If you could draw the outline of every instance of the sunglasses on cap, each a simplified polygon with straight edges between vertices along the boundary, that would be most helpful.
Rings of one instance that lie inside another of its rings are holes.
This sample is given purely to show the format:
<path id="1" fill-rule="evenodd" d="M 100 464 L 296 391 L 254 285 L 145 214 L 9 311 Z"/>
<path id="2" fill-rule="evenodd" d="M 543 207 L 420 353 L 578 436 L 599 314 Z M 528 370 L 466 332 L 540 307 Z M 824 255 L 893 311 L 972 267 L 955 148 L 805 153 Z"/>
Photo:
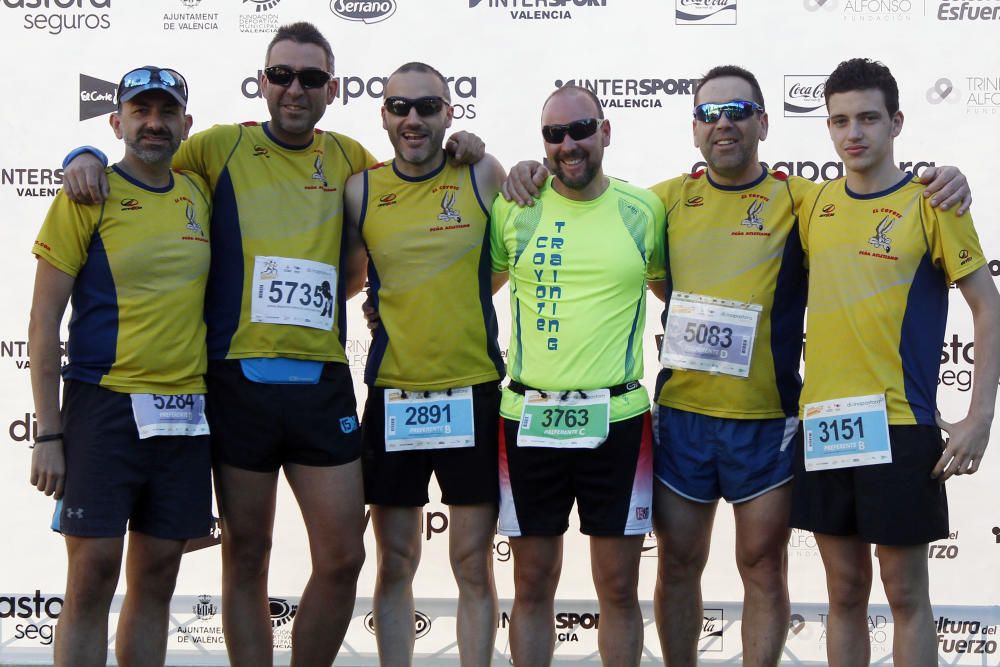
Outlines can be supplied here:
<path id="1" fill-rule="evenodd" d="M 603 122 L 603 120 L 595 118 L 590 118 L 586 119 L 576 120 L 566 124 L 560 124 L 546 125 L 542 127 L 542 135 L 545 142 L 552 144 L 561 144 L 567 134 L 575 141 L 579 141 L 587 138 L 595 134 Z"/>
<path id="2" fill-rule="evenodd" d="M 132 70 L 125 74 L 119 83 L 117 97 L 119 103 L 127 101 L 144 91 L 155 89 L 164 90 L 169 93 L 182 105 L 186 105 L 188 96 L 188 88 L 185 78 L 174 70 L 170 69 L 151 66 L 146 66 Z"/>
<path id="3" fill-rule="evenodd" d="M 289 87 L 297 77 L 303 89 L 314 89 L 323 87 L 333 78 L 332 74 L 324 70 L 312 68 L 301 70 L 294 70 L 281 64 L 264 68 L 264 73 L 270 83 L 282 87 Z"/>
<path id="4" fill-rule="evenodd" d="M 758 112 L 763 112 L 764 108 L 755 102 L 744 100 L 732 100 L 724 103 L 705 103 L 695 106 L 693 113 L 695 119 L 707 123 L 716 123 L 724 113 L 730 121 L 743 121 Z"/>
<path id="5" fill-rule="evenodd" d="M 404 117 L 408 115 L 412 107 L 415 108 L 419 116 L 424 117 L 435 115 L 441 111 L 447 103 L 442 97 L 436 96 L 426 96 L 414 99 L 396 96 L 392 96 L 385 99 L 383 107 L 390 113 L 396 116 Z"/>

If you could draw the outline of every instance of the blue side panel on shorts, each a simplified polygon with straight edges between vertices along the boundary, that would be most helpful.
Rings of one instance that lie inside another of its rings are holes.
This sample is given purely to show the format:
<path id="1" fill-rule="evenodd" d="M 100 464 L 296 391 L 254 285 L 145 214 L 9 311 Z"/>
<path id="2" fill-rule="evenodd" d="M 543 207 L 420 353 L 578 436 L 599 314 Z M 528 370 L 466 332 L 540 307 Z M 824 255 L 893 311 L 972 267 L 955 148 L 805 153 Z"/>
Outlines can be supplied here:
<path id="1" fill-rule="evenodd" d="M 908 295 L 902 326 L 899 352 L 902 366 L 905 396 L 918 424 L 935 426 L 937 375 L 939 369 L 941 342 L 944 338 L 948 309 L 948 284 L 943 272 L 933 265 L 930 255 L 925 253 L 913 277 Z"/>
<path id="2" fill-rule="evenodd" d="M 62 498 L 56 501 L 50 526 L 51 530 L 57 532 L 61 532 L 60 518 L 62 511 L 63 503 Z"/>
<path id="3" fill-rule="evenodd" d="M 375 331 L 367 359 L 364 378 L 365 383 L 370 386 L 374 386 L 377 378 L 380 367 L 386 353 L 389 341 L 388 335 L 384 326 L 381 321 Z M 373 261 L 368 261 L 368 279 L 372 305 L 377 312 L 379 308 L 379 291 L 381 283 Z"/>
<path id="4" fill-rule="evenodd" d="M 478 268 L 479 288 L 479 295 L 485 327 L 487 354 L 502 378 L 505 373 L 505 365 L 499 348 L 498 339 L 499 332 L 497 318 L 492 298 L 492 272 L 490 246 L 491 228 L 491 220 L 487 217 Z"/>
<path id="5" fill-rule="evenodd" d="M 807 276 L 803 265 L 804 257 L 798 230 L 798 223 L 795 222 L 786 240 L 775 288 L 771 313 L 771 351 L 777 388 L 783 412 L 787 416 L 795 416 L 798 411 L 798 403 L 802 383 L 799 371 L 802 352 L 803 326 L 807 289 Z"/>
<path id="6" fill-rule="evenodd" d="M 87 260 L 74 281 L 72 296 L 73 313 L 69 325 L 69 336 L 72 344 L 69 350 L 70 362 L 63 370 L 63 377 L 100 385 L 101 378 L 108 373 L 115 362 L 119 324 L 117 293 L 107 255 L 99 230 L 94 232 L 87 251 Z"/>
<path id="7" fill-rule="evenodd" d="M 213 209 L 211 222 L 212 246 L 210 269 L 205 302 L 208 354 L 210 359 L 223 359 L 227 356 L 232 339 L 238 327 L 242 302 L 244 269 L 243 246 L 239 220 L 239 210 L 228 166 L 220 175 L 213 197 Z"/>

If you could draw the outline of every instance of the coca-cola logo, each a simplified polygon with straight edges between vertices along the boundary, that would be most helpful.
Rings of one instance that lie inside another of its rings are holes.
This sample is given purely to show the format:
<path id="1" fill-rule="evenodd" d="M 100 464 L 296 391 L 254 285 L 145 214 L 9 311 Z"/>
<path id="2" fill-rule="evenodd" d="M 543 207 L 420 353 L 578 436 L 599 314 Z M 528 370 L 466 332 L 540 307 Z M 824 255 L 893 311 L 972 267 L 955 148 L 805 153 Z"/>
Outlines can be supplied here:
<path id="1" fill-rule="evenodd" d="M 803 99 L 820 100 L 824 99 L 825 82 L 811 86 L 798 83 L 794 83 L 788 93 L 789 98 Z"/>
<path id="2" fill-rule="evenodd" d="M 784 75 L 784 116 L 789 117 L 827 117 L 824 95 L 827 75 Z"/>

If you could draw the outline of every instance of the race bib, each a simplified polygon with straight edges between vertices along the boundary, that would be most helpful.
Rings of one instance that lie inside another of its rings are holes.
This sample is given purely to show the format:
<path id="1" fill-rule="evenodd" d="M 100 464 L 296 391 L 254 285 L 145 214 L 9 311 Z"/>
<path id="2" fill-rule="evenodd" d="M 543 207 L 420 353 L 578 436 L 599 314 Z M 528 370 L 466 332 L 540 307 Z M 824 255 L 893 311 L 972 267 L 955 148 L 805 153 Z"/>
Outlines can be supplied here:
<path id="1" fill-rule="evenodd" d="M 607 439 L 609 431 L 610 409 L 610 391 L 606 389 L 562 392 L 541 392 L 533 390 L 525 390 L 522 414 L 519 425 L 517 445 L 523 447 L 539 447 L 592 449 L 597 447 Z"/>
<path id="2" fill-rule="evenodd" d="M 336 309 L 337 271 L 335 266 L 309 260 L 268 256 L 255 256 L 251 305 L 251 322 L 304 326 L 328 331 L 332 329 Z"/>
<path id="3" fill-rule="evenodd" d="M 384 393 L 386 452 L 392 452 L 470 447 L 475 446 L 473 411 L 473 398 L 471 386 L 447 391 L 425 392 L 407 392 L 397 389 L 386 389 Z"/>
<path id="4" fill-rule="evenodd" d="M 884 395 L 869 395 L 805 404 L 803 421 L 805 466 L 807 471 L 814 471 L 888 463 L 892 463 L 885 399 Z"/>
<path id="5" fill-rule="evenodd" d="M 209 434 L 209 428 L 205 414 L 205 394 L 195 394 L 163 395 L 159 394 L 131 394 L 133 412 L 140 439 L 156 436 L 192 436 Z"/>
<path id="6" fill-rule="evenodd" d="M 673 292 L 670 299 L 661 354 L 661 364 L 666 367 L 702 371 L 744 378 L 748 377 L 756 331 L 762 306 L 693 294 Z"/>

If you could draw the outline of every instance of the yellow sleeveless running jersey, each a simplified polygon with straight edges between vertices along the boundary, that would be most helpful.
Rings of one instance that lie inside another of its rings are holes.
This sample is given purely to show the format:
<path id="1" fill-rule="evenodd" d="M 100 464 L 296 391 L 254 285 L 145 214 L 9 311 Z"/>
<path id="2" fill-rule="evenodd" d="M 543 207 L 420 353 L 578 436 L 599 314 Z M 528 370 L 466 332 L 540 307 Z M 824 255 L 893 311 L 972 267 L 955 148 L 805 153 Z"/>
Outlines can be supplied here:
<path id="1" fill-rule="evenodd" d="M 919 181 L 908 174 L 898 184 L 882 192 L 862 196 L 849 191 L 843 178 L 824 185 L 801 220 L 800 233 L 809 264 L 809 307 L 807 313 L 806 376 L 802 395 L 802 404 L 856 396 L 885 394 L 889 424 L 935 424 L 937 376 L 947 317 L 949 285 L 987 263 L 970 217 L 932 208 Z"/>
<path id="2" fill-rule="evenodd" d="M 214 205 L 212 263 L 205 313 L 208 330 L 209 359 L 279 357 L 347 363 L 344 345 L 345 292 L 343 278 L 340 274 L 343 227 L 343 187 L 349 177 L 375 163 L 375 158 L 356 141 L 336 133 L 316 130 L 308 146 L 290 146 L 279 141 L 269 132 L 267 122 L 217 126 L 196 134 L 183 143 L 174 158 L 174 166 L 201 174 L 210 185 Z M 321 292 L 304 279 L 298 284 L 287 281 L 275 294 L 263 284 L 273 266 L 268 257 L 320 263 L 336 270 L 336 287 L 329 283 Z M 253 320 L 254 298 L 258 309 L 266 308 L 270 299 L 291 306 L 316 307 L 316 316 L 334 315 L 330 329 Z"/>
<path id="3" fill-rule="evenodd" d="M 438 169 L 418 179 L 399 173 L 391 161 L 364 172 L 364 196 L 359 221 L 369 256 L 369 283 L 380 320 L 367 360 L 365 380 L 369 385 L 427 391 L 447 389 L 499 380 L 504 370 L 497 339 L 497 322 L 492 302 L 488 205 L 481 200 L 471 165 L 452 166 L 446 159 Z"/>
<path id="4" fill-rule="evenodd" d="M 726 186 L 713 182 L 705 170 L 659 183 L 651 189 L 662 201 L 667 211 L 668 305 L 671 290 L 761 305 L 748 378 L 692 370 L 662 369 L 657 384 L 657 404 L 711 416 L 735 419 L 771 419 L 796 415 L 801 381 L 799 374 L 806 293 L 806 277 L 798 231 L 798 210 L 815 186 L 810 181 L 761 168 L 760 178 L 741 186 Z"/>
<path id="5" fill-rule="evenodd" d="M 62 191 L 56 196 L 33 246 L 33 254 L 74 278 L 68 349 L 69 362 L 62 371 L 65 378 L 86 382 L 124 393 L 205 393 L 204 375 L 207 365 L 203 308 L 210 261 L 209 224 L 211 209 L 207 196 L 207 185 L 193 173 L 173 172 L 168 187 L 155 188 L 144 185 L 114 166 L 106 168 L 110 193 L 103 205 L 76 205 Z"/>

